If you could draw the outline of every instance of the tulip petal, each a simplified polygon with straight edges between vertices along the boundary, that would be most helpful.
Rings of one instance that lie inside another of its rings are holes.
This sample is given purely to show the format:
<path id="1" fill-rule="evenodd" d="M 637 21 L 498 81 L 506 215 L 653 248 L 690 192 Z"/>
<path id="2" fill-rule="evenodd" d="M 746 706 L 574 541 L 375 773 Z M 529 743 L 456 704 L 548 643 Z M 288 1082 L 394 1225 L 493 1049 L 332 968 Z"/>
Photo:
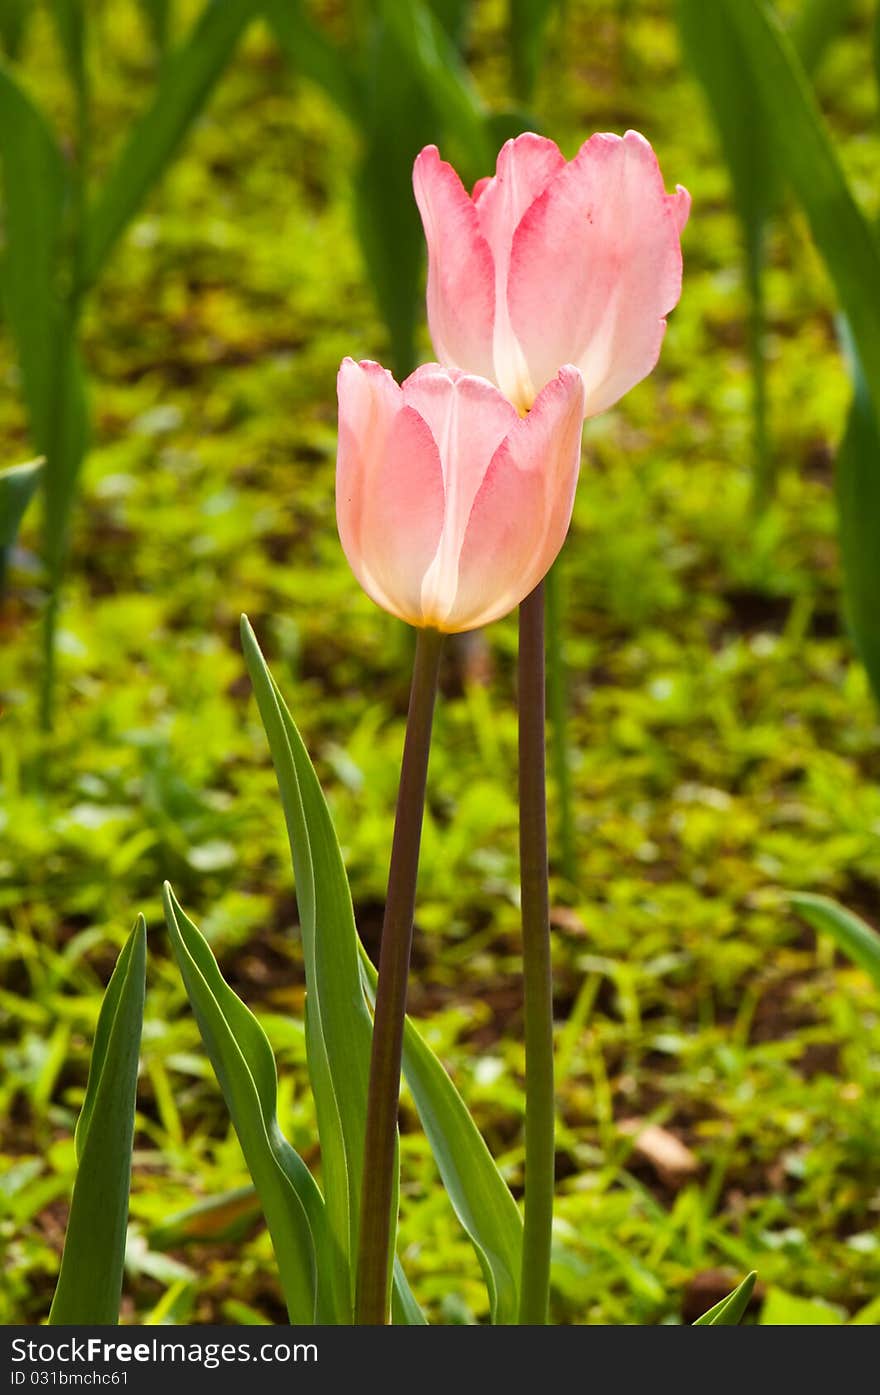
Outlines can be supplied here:
<path id="1" fill-rule="evenodd" d="M 493 341 L 493 377 L 505 394 L 523 411 L 531 406 L 536 390 L 531 380 L 526 359 L 511 326 L 508 307 L 507 288 L 513 237 L 523 215 L 544 190 L 550 180 L 566 163 L 555 142 L 531 133 L 525 133 L 506 142 L 499 153 L 494 177 L 479 184 L 473 193 L 480 229 L 491 250 L 495 275 L 495 307 Z"/>
<path id="2" fill-rule="evenodd" d="M 444 485 L 439 453 L 428 425 L 404 401 L 403 393 L 389 373 L 377 364 L 346 359 L 339 372 L 339 437 L 336 498 L 338 526 L 343 549 L 358 581 L 376 603 L 411 624 L 421 624 L 421 588 L 424 575 L 436 553 L 444 518 Z"/>
<path id="3" fill-rule="evenodd" d="M 687 216 L 690 201 L 684 190 L 667 196 L 655 154 L 644 138 L 630 130 L 623 138 L 605 134 L 592 136 L 568 165 L 557 173 L 524 215 L 514 236 L 508 288 L 511 325 L 523 349 L 535 387 L 549 381 L 561 361 L 575 362 L 584 376 L 588 417 L 606 409 L 651 371 L 657 361 L 665 328 L 665 316 L 680 299 L 682 264 L 679 235 Z"/>
<path id="4" fill-rule="evenodd" d="M 493 324 L 495 303 L 494 270 L 491 251 L 480 229 L 476 209 L 452 166 L 441 160 L 436 146 L 425 147 L 416 159 L 413 174 L 414 191 L 424 227 L 428 250 L 427 304 L 429 325 L 436 354 L 443 362 L 489 378 L 493 376 Z"/>
<path id="5" fill-rule="evenodd" d="M 473 198 L 478 214 L 480 230 L 488 243 L 496 265 L 503 261 L 505 281 L 513 235 L 524 213 L 543 191 L 549 181 L 566 163 L 558 147 L 552 140 L 527 132 L 507 141 L 498 154 L 495 176 L 481 181 L 475 186 Z"/>
<path id="6" fill-rule="evenodd" d="M 517 422 L 494 455 L 472 508 L 460 554 L 455 604 L 442 627 L 452 631 L 473 629 L 491 622 L 513 609 L 543 579 L 563 545 L 571 516 L 579 468 L 585 390 L 579 371 L 568 364 L 540 393 L 528 415 Z"/>
<path id="7" fill-rule="evenodd" d="M 495 451 L 519 420 L 513 406 L 494 385 L 481 378 L 431 364 L 418 369 L 403 385 L 404 400 L 429 425 L 440 456 L 445 492 L 443 526 L 436 553 L 424 577 L 422 588 L 423 623 L 441 627 L 454 601 L 458 570 L 458 558 L 471 510 Z"/>

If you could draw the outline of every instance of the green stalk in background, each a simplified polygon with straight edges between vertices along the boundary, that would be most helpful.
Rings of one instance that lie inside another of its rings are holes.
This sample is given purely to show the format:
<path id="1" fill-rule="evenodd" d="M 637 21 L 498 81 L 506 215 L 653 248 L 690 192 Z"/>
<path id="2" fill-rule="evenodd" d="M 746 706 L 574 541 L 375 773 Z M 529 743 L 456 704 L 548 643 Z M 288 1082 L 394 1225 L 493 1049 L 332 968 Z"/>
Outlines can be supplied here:
<path id="1" fill-rule="evenodd" d="M 520 605 L 518 670 L 520 847 L 525 1011 L 526 1099 L 525 1199 L 520 1310 L 520 1324 L 542 1325 L 548 1322 L 550 1261 L 555 1180 L 553 1022 L 553 1002 L 549 910 L 545 758 L 544 582 L 540 584 Z"/>
<path id="2" fill-rule="evenodd" d="M 397 1123 L 408 975 L 412 940 L 419 853 L 431 735 L 443 636 L 437 630 L 418 630 L 381 943 L 370 1066 L 356 1288 L 355 1321 L 360 1325 L 383 1325 L 389 1321 L 391 1277 L 396 1221 L 394 1214 Z"/>

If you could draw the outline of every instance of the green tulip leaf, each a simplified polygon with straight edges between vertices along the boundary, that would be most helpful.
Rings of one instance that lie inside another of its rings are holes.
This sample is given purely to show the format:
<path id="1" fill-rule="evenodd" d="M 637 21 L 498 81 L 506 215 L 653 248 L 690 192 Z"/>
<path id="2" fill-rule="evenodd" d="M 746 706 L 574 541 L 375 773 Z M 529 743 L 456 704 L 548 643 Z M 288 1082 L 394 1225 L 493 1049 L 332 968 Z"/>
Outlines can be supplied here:
<path id="1" fill-rule="evenodd" d="M 880 934 L 855 914 L 829 898 L 801 892 L 789 898 L 791 905 L 817 932 L 829 934 L 843 952 L 872 978 L 876 985 L 880 988 Z"/>
<path id="2" fill-rule="evenodd" d="M 757 1277 L 756 1271 L 752 1271 L 746 1277 L 731 1293 L 721 1300 L 695 1321 L 694 1325 L 739 1325 L 746 1311 L 754 1289 Z"/>
<path id="3" fill-rule="evenodd" d="M 331 1146 L 349 1156 L 354 1145 L 360 1179 L 371 1023 L 365 1000 L 372 971 L 357 938 L 347 878 L 330 814 L 309 756 L 259 650 L 253 631 L 246 620 L 241 624 L 244 650 L 275 762 L 292 845 L 306 963 L 309 1009 L 306 1028 L 314 1030 L 314 1007 L 321 1007 L 322 1040 L 306 1039 L 320 1064 L 321 1089 L 325 1070 L 336 1082 L 355 1042 L 363 1054 L 355 1077 L 353 1063 L 348 1066 L 347 1093 L 338 1092 L 336 1115 L 325 1109 L 330 1125 L 343 1130 L 343 1119 L 349 1124 L 341 1140 L 330 1135 Z M 495 1321 L 516 1321 L 522 1224 L 518 1210 L 450 1078 L 410 1024 L 405 1035 L 404 1070 L 452 1202 L 486 1269 Z M 408 1302 L 400 1291 L 394 1295 L 395 1315 L 406 1313 Z M 349 1195 L 352 1209 L 359 1205 L 359 1189 Z M 357 1095 L 351 1088 L 354 1079 L 361 1083 Z M 323 1157 L 326 1133 L 320 1132 Z M 396 1289 L 402 1275 L 396 1266 Z"/>
<path id="4" fill-rule="evenodd" d="M 146 926 L 140 916 L 121 952 L 104 997 L 97 1025 L 86 1094 L 76 1132 L 77 1169 L 60 1272 L 49 1317 L 51 1325 L 117 1324 L 125 1253 L 139 1053 L 145 992 Z"/>
<path id="5" fill-rule="evenodd" d="M 332 1255 L 333 1244 L 320 1192 L 306 1165 L 281 1133 L 277 1118 L 277 1078 L 274 1058 L 265 1034 L 254 1016 L 225 982 L 207 942 L 183 912 L 166 883 L 164 897 L 166 920 L 172 947 L 204 1043 L 219 1082 L 267 1222 L 278 1265 L 281 1284 L 292 1323 L 340 1322 L 345 1310 L 334 1282 L 338 1270 Z"/>

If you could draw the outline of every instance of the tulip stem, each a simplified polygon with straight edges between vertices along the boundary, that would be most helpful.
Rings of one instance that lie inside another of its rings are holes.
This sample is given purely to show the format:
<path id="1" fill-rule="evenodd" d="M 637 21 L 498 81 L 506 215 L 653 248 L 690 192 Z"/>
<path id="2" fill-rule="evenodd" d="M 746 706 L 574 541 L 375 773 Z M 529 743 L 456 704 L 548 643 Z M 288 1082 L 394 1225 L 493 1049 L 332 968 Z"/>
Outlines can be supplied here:
<path id="1" fill-rule="evenodd" d="M 519 1323 L 542 1326 L 548 1322 L 551 1239 L 555 1176 L 553 1024 L 553 1003 L 550 940 L 546 803 L 544 586 L 542 582 L 521 604 L 519 614 L 518 692 L 519 728 L 520 875 L 523 936 L 526 1083 L 524 1228 Z"/>
<path id="2" fill-rule="evenodd" d="M 437 630 L 418 630 L 397 805 L 379 961 L 369 1079 L 356 1291 L 355 1320 L 358 1325 L 383 1325 L 389 1321 L 392 1259 L 396 1226 L 394 1208 L 397 1128 L 403 1037 L 419 855 L 432 724 L 443 637 Z"/>

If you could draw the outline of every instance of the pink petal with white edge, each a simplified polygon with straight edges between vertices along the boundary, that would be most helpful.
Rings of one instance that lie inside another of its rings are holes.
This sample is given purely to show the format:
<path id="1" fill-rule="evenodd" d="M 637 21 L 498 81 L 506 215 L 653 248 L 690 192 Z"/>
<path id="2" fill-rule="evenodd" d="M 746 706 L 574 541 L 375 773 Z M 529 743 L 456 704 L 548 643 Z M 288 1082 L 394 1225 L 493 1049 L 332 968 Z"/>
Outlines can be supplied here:
<path id="1" fill-rule="evenodd" d="M 509 612 L 543 579 L 562 547 L 570 521 L 579 469 L 584 402 L 583 382 L 579 371 L 569 364 L 542 390 L 528 416 L 519 420 L 495 454 L 473 506 L 459 559 L 459 573 L 455 604 L 443 628 L 464 631 L 485 625 Z"/>
<path id="2" fill-rule="evenodd" d="M 348 562 L 364 590 L 383 608 L 414 625 L 421 624 L 421 589 L 424 575 L 436 552 L 443 524 L 444 490 L 439 454 L 430 429 L 417 413 L 405 405 L 403 394 L 389 373 L 370 361 L 358 364 L 347 358 L 339 371 L 339 435 L 336 500 L 340 537 Z"/>
<path id="3" fill-rule="evenodd" d="M 629 130 L 623 138 L 605 134 L 592 136 L 568 165 L 555 176 L 525 214 L 514 237 L 507 296 L 511 322 L 536 387 L 548 382 L 561 362 L 575 362 L 584 376 L 588 417 L 605 410 L 651 371 L 657 361 L 665 328 L 665 315 L 677 304 L 681 290 L 682 261 L 679 237 L 689 211 L 689 198 L 684 189 L 667 196 L 655 154 L 643 136 Z"/>
<path id="4" fill-rule="evenodd" d="M 437 357 L 444 363 L 491 379 L 493 371 L 494 270 L 490 248 L 480 231 L 476 209 L 452 166 L 441 160 L 435 145 L 423 149 L 414 163 L 413 186 L 423 225 L 428 249 L 427 309 L 430 330 Z"/>

